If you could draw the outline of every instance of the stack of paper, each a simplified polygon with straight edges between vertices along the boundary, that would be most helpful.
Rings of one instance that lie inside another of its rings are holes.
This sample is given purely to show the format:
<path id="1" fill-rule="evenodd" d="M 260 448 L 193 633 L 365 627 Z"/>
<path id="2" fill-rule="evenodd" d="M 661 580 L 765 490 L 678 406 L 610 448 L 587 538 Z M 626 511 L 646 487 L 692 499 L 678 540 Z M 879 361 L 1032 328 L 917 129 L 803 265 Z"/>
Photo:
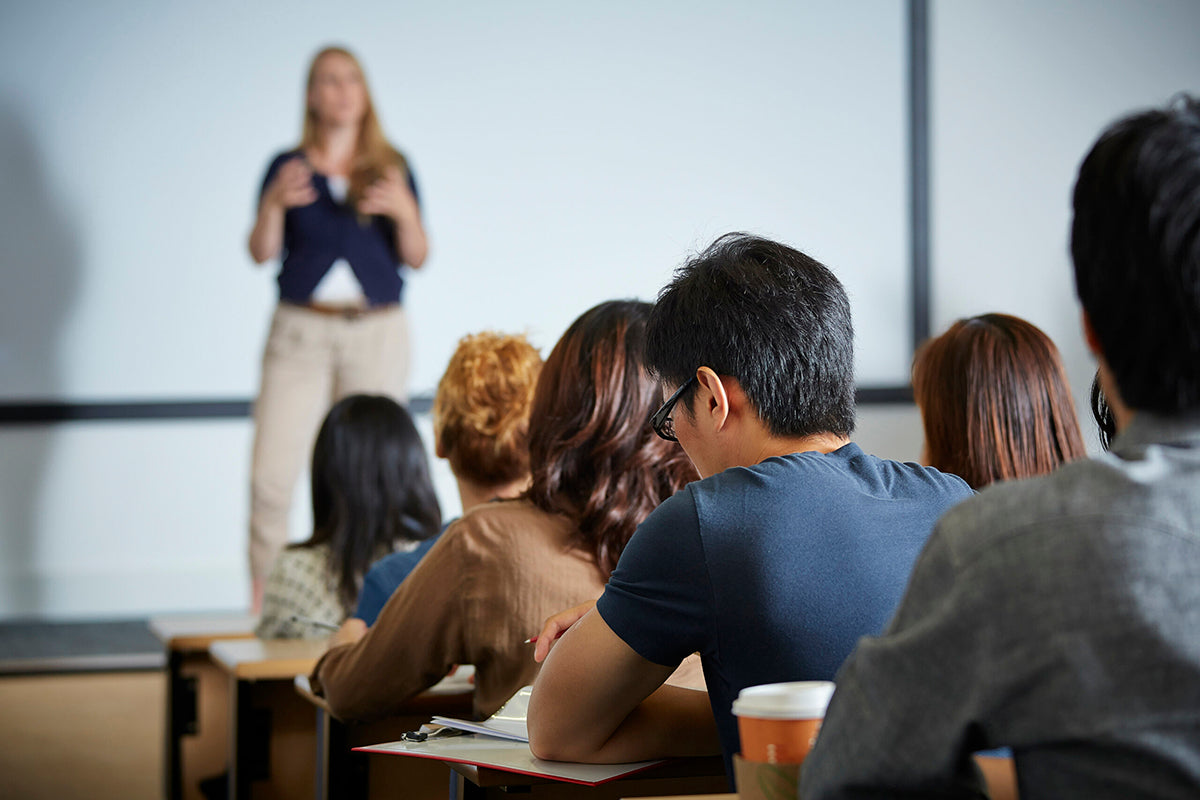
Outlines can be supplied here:
<path id="1" fill-rule="evenodd" d="M 532 687 L 521 688 L 493 717 L 481 722 L 434 716 L 433 723 L 478 735 L 459 736 L 447 739 L 433 738 L 420 742 L 400 741 L 353 749 L 361 751 L 413 756 L 489 767 L 531 776 L 543 777 L 587 785 L 594 785 L 644 770 L 663 762 L 653 761 L 623 764 L 579 764 L 543 761 L 534 757 L 528 748 L 527 713 Z"/>
<path id="2" fill-rule="evenodd" d="M 431 722 L 471 733 L 476 733 L 524 742 L 529 742 L 526 719 L 532 687 L 526 686 L 521 689 L 493 715 L 486 720 L 478 722 L 434 715 Z"/>

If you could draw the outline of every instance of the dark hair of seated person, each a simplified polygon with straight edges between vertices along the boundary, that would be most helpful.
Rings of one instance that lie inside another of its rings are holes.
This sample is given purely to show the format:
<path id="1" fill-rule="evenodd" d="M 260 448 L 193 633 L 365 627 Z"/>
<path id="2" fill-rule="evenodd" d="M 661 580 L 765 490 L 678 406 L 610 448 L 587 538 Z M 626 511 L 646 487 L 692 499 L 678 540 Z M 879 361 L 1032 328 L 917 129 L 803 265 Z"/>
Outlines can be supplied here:
<path id="1" fill-rule="evenodd" d="M 1043 331 L 1025 320 L 1007 314 L 986 314 L 956 321 L 945 332 L 921 345 L 914 359 L 912 379 L 915 402 L 921 412 L 925 435 L 925 463 L 943 471 L 961 476 L 975 490 L 997 481 L 1026 478 L 1051 472 L 1063 463 L 1083 457 L 1086 453 L 1065 370 L 1055 344 Z"/>
<path id="2" fill-rule="evenodd" d="M 1100 382 L 1099 373 L 1092 380 L 1090 395 L 1090 406 L 1093 418 L 1096 425 L 1099 442 L 1103 450 L 1108 451 L 1116 434 L 1116 424 L 1114 415 L 1104 395 Z"/>
<path id="3" fill-rule="evenodd" d="M 567 329 L 545 362 L 536 387 L 530 415 L 530 460 L 533 476 L 526 498 L 543 511 L 565 515 L 576 524 L 575 544 L 591 554 L 607 579 L 639 522 L 666 499 L 698 475 L 680 445 L 658 438 L 647 421 L 662 401 L 661 387 L 645 367 L 646 324 L 652 306 L 639 301 L 609 301 L 589 309 Z"/>
<path id="4" fill-rule="evenodd" d="M 347 610 L 354 608 L 363 575 L 374 560 L 400 543 L 425 540 L 441 530 L 441 513 L 429 472 L 425 448 L 408 412 L 393 400 L 384 396 L 352 395 L 337 402 L 328 413 L 317 435 L 311 466 L 311 494 L 314 532 L 308 540 L 290 546 L 296 548 L 328 545 L 330 574 L 337 582 L 339 599 Z"/>
<path id="5" fill-rule="evenodd" d="M 855 423 L 853 332 L 849 300 L 837 278 L 824 265 L 790 246 L 744 233 L 728 233 L 683 264 L 660 293 L 651 318 L 648 339 L 649 364 L 656 374 L 669 386 L 682 386 L 704 365 L 720 375 L 736 379 L 770 433 L 784 438 L 826 433 L 849 437 Z M 694 385 L 679 397 L 690 415 L 696 390 Z"/>
<path id="6" fill-rule="evenodd" d="M 1113 124 L 1103 133 L 1082 163 L 1074 190 L 1071 246 L 1078 294 L 1124 406 L 1169 416 L 1200 407 L 1200 151 L 1200 100 L 1181 94 L 1168 107 L 1135 114 Z"/>

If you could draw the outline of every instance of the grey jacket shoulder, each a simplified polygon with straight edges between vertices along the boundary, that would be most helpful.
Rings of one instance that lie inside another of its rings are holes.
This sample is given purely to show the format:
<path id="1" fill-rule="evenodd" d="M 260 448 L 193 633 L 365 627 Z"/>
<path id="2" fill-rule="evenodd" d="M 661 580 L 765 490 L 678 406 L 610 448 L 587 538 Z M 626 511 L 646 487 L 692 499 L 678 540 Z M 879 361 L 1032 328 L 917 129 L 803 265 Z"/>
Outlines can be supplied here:
<path id="1" fill-rule="evenodd" d="M 938 524 L 938 534 L 959 560 L 967 560 L 1008 537 L 1080 526 L 1132 530 L 1156 530 L 1200 540 L 1200 427 L 1139 416 L 1115 443 L 1112 452 L 1061 467 L 1052 474 L 1032 479 L 995 484 L 948 512 Z"/>

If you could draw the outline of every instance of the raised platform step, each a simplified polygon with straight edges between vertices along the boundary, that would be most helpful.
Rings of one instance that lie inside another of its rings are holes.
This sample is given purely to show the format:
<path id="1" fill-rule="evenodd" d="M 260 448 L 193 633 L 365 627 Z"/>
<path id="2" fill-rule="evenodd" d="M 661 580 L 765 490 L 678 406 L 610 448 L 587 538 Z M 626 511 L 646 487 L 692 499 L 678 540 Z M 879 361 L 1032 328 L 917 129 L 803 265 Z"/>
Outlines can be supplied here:
<path id="1" fill-rule="evenodd" d="M 151 633 L 146 619 L 55 622 L 32 620 L 0 622 L 0 675 L 141 670 L 156 670 L 165 667 L 163 644 Z"/>

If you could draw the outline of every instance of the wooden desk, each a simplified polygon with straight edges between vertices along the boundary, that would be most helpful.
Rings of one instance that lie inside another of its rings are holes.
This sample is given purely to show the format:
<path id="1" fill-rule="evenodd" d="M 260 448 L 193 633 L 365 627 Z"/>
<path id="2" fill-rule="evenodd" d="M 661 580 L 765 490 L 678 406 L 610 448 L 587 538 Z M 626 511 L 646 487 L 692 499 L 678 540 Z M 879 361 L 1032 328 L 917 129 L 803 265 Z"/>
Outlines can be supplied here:
<path id="1" fill-rule="evenodd" d="M 408 800 L 446 800 L 451 773 L 449 768 L 440 762 L 423 759 L 370 758 L 367 753 L 353 752 L 351 748 L 399 738 L 404 732 L 417 729 L 434 715 L 471 718 L 474 686 L 467 679 L 474 669 L 461 667 L 457 674 L 446 678 L 405 705 L 397 715 L 371 722 L 344 722 L 333 716 L 325 699 L 312 693 L 307 674 L 295 677 L 296 691 L 312 704 L 317 713 L 316 748 L 316 800 L 360 800 L 364 798 L 404 798 Z"/>
<path id="2" fill-rule="evenodd" d="M 548 762 L 536 759 L 525 742 L 472 734 L 421 743 L 394 740 L 365 747 L 375 759 L 444 763 L 455 773 L 450 792 L 451 800 L 502 799 L 516 792 L 537 800 L 618 800 L 629 797 L 687 795 L 729 791 L 723 758 L 719 756 L 668 760 L 656 763 L 605 766 Z"/>
<path id="3" fill-rule="evenodd" d="M 451 800 L 504 800 L 515 791 L 532 800 L 619 800 L 623 798 L 666 797 L 727 793 L 729 789 L 722 756 L 701 758 L 673 759 L 661 765 L 633 775 L 595 786 L 586 786 L 454 762 L 449 765 L 457 775 L 456 785 L 452 785 Z"/>
<path id="4" fill-rule="evenodd" d="M 166 686 L 166 717 L 163 773 L 164 797 L 168 800 L 203 800 L 198 785 L 200 779 L 220 774 L 226 770 L 228 723 L 228 689 L 224 674 L 211 660 L 208 654 L 208 646 L 213 640 L 251 637 L 257 618 L 243 614 L 198 615 L 159 616 L 150 620 L 149 627 L 165 648 L 167 677 Z"/>
<path id="5" fill-rule="evenodd" d="M 309 673 L 328 644 L 323 640 L 274 640 L 243 639 L 212 642 L 208 650 L 212 658 L 228 675 L 230 704 L 230 727 L 228 757 L 230 800 L 245 800 L 256 795 L 272 798 L 309 798 L 313 793 L 312 755 L 315 747 L 315 728 L 311 705 L 294 691 L 293 682 L 296 675 Z"/>

